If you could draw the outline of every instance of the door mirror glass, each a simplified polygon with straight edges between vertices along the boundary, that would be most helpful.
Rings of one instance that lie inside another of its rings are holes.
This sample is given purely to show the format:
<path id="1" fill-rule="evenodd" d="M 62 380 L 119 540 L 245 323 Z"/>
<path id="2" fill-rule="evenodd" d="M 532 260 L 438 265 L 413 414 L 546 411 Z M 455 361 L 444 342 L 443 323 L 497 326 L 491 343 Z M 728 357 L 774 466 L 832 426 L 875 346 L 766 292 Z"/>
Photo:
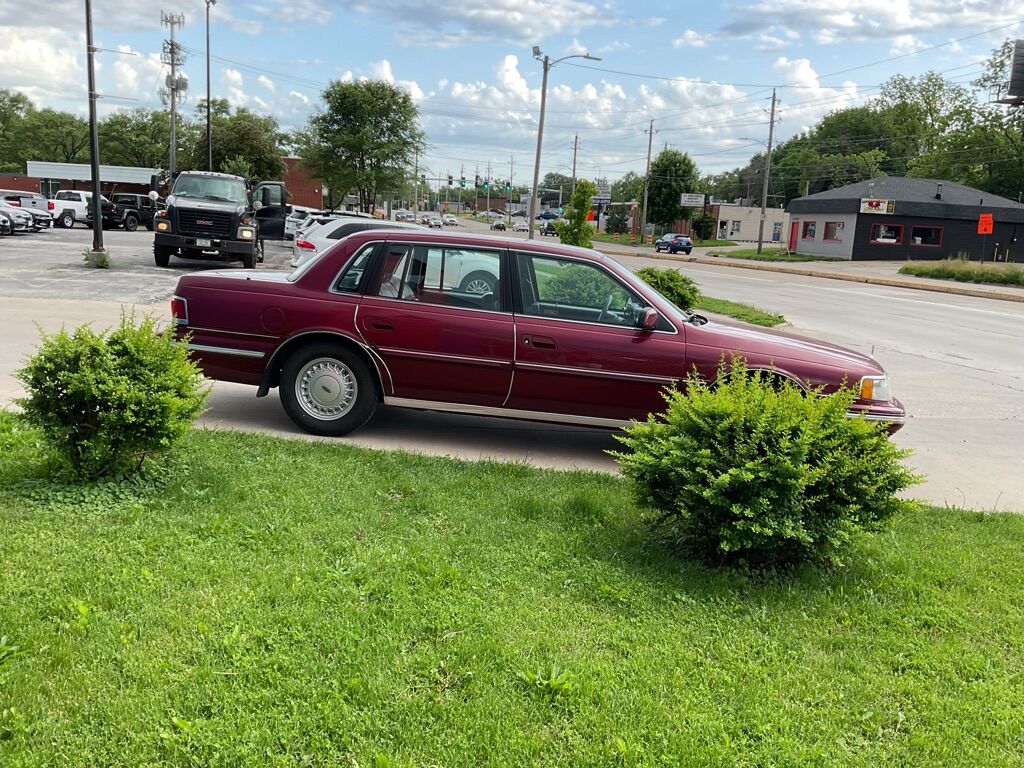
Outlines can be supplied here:
<path id="1" fill-rule="evenodd" d="M 647 331 L 653 331 L 657 326 L 659 319 L 658 311 L 652 307 L 645 307 L 639 314 L 637 324 L 638 328 Z"/>
<path id="2" fill-rule="evenodd" d="M 258 211 L 263 207 L 263 203 L 259 200 L 257 200 L 253 203 L 253 207 L 254 211 Z"/>
<path id="3" fill-rule="evenodd" d="M 156 190 L 151 190 L 148 194 L 149 199 L 150 199 L 154 202 L 158 200 L 158 194 Z"/>

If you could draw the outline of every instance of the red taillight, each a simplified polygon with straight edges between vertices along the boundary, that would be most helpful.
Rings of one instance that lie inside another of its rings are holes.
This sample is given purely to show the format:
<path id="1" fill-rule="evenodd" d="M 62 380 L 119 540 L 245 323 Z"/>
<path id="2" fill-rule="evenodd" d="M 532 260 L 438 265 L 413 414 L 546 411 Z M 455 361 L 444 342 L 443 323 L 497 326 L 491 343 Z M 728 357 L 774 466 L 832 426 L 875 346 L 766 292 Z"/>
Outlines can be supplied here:
<path id="1" fill-rule="evenodd" d="M 297 247 L 304 250 L 315 250 L 315 245 L 304 239 L 300 239 L 294 242 Z"/>
<path id="2" fill-rule="evenodd" d="M 48 200 L 47 203 L 47 209 L 51 211 L 55 209 L 55 204 L 53 200 Z"/>
<path id="3" fill-rule="evenodd" d="M 21 207 L 21 201 L 18 199 L 12 199 L 7 201 L 11 206 L 16 207 Z"/>
<path id="4" fill-rule="evenodd" d="M 184 298 L 177 296 L 173 296 L 171 300 L 171 313 L 176 325 L 188 325 L 187 303 Z"/>

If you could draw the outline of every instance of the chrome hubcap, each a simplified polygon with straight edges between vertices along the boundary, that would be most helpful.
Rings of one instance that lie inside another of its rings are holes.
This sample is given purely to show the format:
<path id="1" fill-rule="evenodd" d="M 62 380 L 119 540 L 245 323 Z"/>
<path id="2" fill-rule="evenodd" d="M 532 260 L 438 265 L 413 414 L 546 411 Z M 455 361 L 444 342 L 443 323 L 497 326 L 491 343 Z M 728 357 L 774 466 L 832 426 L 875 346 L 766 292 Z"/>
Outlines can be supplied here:
<path id="1" fill-rule="evenodd" d="M 342 418 L 352 409 L 357 397 L 357 384 L 354 374 L 348 366 L 334 358 L 318 358 L 307 363 L 296 378 L 295 385 L 296 399 L 305 412 L 316 419 L 328 421 Z"/>
<path id="2" fill-rule="evenodd" d="M 476 279 L 471 281 L 467 284 L 465 289 L 467 293 L 478 294 L 484 294 L 492 292 L 491 286 L 486 280 L 480 279 Z"/>

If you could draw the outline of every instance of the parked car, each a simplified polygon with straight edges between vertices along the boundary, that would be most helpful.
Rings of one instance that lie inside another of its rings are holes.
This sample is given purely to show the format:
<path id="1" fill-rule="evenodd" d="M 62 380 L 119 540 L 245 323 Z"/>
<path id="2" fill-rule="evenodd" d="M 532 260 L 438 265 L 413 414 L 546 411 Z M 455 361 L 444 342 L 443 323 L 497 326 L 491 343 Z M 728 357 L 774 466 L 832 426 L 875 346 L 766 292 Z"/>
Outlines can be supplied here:
<path id="1" fill-rule="evenodd" d="M 557 237 L 558 235 L 557 227 L 553 221 L 545 221 L 540 228 L 540 234 L 544 236 L 553 236 Z"/>
<path id="2" fill-rule="evenodd" d="M 506 226 L 504 222 L 498 219 L 496 219 L 491 222 L 490 226 L 490 230 L 495 231 L 506 231 Z"/>
<path id="3" fill-rule="evenodd" d="M 432 216 L 428 218 L 427 223 L 428 227 L 441 229 L 444 225 L 443 219 L 439 216 Z"/>
<path id="4" fill-rule="evenodd" d="M 359 218 L 339 218 L 319 227 L 309 235 L 296 239 L 293 248 L 293 257 L 290 262 L 290 266 L 297 267 L 304 263 L 320 252 L 333 245 L 340 240 L 355 232 L 365 231 L 371 229 L 410 229 L 423 230 L 421 226 L 413 223 L 378 220 L 369 221 Z"/>
<path id="5" fill-rule="evenodd" d="M 528 216 L 527 210 L 522 209 L 512 211 L 511 216 L 514 217 L 524 217 Z"/>
<path id="6" fill-rule="evenodd" d="M 51 228 L 53 224 L 53 220 L 46 210 L 40 210 L 33 207 L 28 208 L 21 209 L 31 215 L 33 222 L 33 230 L 38 231 L 45 229 Z"/>
<path id="7" fill-rule="evenodd" d="M 48 215 L 48 200 L 41 193 L 21 190 L 0 189 L 0 199 L 12 206 L 22 208 L 27 210 L 32 209 L 40 211 Z"/>
<path id="8" fill-rule="evenodd" d="M 525 221 L 516 221 L 513 226 L 513 231 L 518 232 L 529 232 L 531 226 Z"/>
<path id="9" fill-rule="evenodd" d="M 670 233 L 664 235 L 655 241 L 654 245 L 657 253 L 666 250 L 673 254 L 681 251 L 689 256 L 692 250 L 692 240 L 687 236 L 680 234 Z"/>
<path id="10" fill-rule="evenodd" d="M 13 206 L 5 201 L 0 201 L 0 211 L 10 220 L 12 233 L 29 232 L 35 229 L 34 219 L 30 211 L 24 210 L 18 206 Z"/>
<path id="11" fill-rule="evenodd" d="M 53 200 L 48 202 L 48 209 L 56 225 L 65 228 L 72 228 L 76 222 L 82 222 L 88 225 L 91 221 L 91 205 L 92 191 L 60 190 L 56 194 Z M 109 225 L 115 225 L 113 204 L 104 196 L 100 196 L 101 214 L 106 222 L 110 218 Z M 54 204 L 50 208 L 49 203 Z"/>
<path id="12" fill-rule="evenodd" d="M 13 219 L 6 214 L 1 208 L 0 211 L 0 237 L 14 234 Z"/>
<path id="13" fill-rule="evenodd" d="M 334 225 L 339 222 L 365 221 L 381 221 L 361 212 L 347 211 L 322 211 L 310 214 L 297 230 L 296 235 L 292 242 L 293 264 L 301 257 L 309 255 L 309 248 L 299 244 L 303 241 L 308 242 L 315 242 L 321 228 Z"/>
<path id="14" fill-rule="evenodd" d="M 175 333 L 210 378 L 256 386 L 258 398 L 277 386 L 285 412 L 302 429 L 321 435 L 343 435 L 365 424 L 381 405 L 610 428 L 620 427 L 664 409 L 663 388 L 684 386 L 691 371 L 713 382 L 723 356 L 740 353 L 750 367 L 805 389 L 832 391 L 848 383 L 858 388 L 849 414 L 888 423 L 895 432 L 906 416 L 881 366 L 867 355 L 815 340 L 743 324 L 722 323 L 678 309 L 624 266 L 593 250 L 519 240 L 513 252 L 501 238 L 446 232 L 375 230 L 354 233 L 289 274 L 232 270 L 201 271 L 180 277 L 171 304 Z M 490 293 L 475 292 L 442 277 L 452 266 L 468 261 L 494 281 Z"/>
<path id="15" fill-rule="evenodd" d="M 145 226 L 147 230 L 153 231 L 153 221 L 156 211 L 162 207 L 160 202 L 152 200 L 148 195 L 129 193 L 112 193 L 111 201 L 115 207 L 112 218 L 114 223 L 128 231 L 134 231 L 141 225 Z"/>

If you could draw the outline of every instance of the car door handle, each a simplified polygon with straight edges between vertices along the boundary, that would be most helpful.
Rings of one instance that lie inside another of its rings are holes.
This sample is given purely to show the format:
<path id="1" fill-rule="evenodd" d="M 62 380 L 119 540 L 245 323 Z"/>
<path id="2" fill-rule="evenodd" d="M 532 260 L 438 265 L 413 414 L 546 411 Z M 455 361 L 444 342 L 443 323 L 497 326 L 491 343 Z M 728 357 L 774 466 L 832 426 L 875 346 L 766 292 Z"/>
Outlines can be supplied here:
<path id="1" fill-rule="evenodd" d="M 376 317 L 371 317 L 367 319 L 369 327 L 374 330 L 387 331 L 394 331 L 394 325 L 392 321 L 388 319 Z"/>
<path id="2" fill-rule="evenodd" d="M 531 345 L 539 349 L 556 349 L 557 345 L 553 338 L 543 336 L 523 336 L 523 345 Z"/>

